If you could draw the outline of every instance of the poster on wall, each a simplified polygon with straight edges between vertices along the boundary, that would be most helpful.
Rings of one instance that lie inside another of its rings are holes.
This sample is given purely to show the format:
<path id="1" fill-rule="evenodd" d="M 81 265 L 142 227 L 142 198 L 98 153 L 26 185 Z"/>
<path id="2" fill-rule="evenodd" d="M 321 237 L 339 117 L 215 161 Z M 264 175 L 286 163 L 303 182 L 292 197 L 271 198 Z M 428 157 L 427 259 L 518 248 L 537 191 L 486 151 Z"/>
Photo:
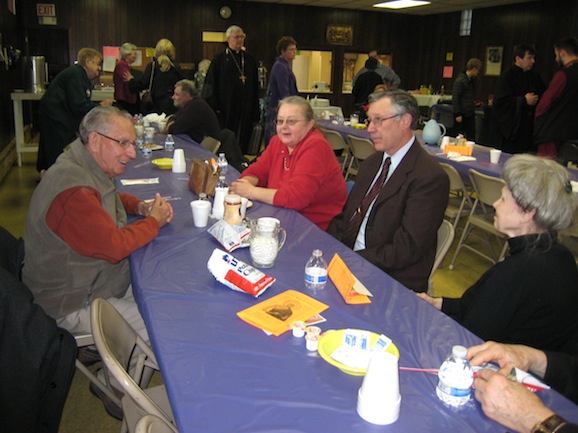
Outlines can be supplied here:
<path id="1" fill-rule="evenodd" d="M 486 68 L 485 75 L 490 76 L 499 76 L 501 72 L 501 69 L 503 57 L 503 47 L 499 46 L 486 47 Z"/>
<path id="2" fill-rule="evenodd" d="M 326 39 L 329 44 L 336 45 L 344 45 L 351 46 L 353 43 L 353 26 L 335 25 L 328 25 L 326 33 Z"/>

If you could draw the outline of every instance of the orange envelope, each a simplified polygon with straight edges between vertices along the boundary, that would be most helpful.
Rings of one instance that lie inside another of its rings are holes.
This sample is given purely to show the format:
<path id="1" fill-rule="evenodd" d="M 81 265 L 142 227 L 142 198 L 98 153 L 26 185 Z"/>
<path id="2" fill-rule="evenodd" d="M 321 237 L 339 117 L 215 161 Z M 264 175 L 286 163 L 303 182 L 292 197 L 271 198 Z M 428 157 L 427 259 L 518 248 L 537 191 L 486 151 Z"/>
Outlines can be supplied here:
<path id="1" fill-rule="evenodd" d="M 328 267 L 328 274 L 347 304 L 367 304 L 372 302 L 369 297 L 373 295 L 365 287 L 351 272 L 340 256 L 336 253 L 332 259 Z"/>
<path id="2" fill-rule="evenodd" d="M 452 152 L 456 152 L 464 156 L 471 156 L 472 154 L 473 148 L 469 146 L 450 145 L 446 145 L 444 148 L 444 153 Z"/>
<path id="3" fill-rule="evenodd" d="M 290 325 L 298 321 L 303 321 L 322 312 L 328 308 L 328 306 L 300 292 L 293 290 L 288 290 L 282 293 L 239 312 L 237 314 L 241 319 L 258 328 L 278 336 L 290 329 Z"/>

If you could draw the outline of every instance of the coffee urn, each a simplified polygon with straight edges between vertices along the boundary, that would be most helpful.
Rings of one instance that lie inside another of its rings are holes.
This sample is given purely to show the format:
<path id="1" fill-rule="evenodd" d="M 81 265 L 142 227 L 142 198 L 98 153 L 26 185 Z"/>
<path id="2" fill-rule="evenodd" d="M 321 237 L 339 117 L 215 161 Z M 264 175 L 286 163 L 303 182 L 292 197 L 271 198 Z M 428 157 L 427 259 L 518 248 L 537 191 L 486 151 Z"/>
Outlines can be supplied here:
<path id="1" fill-rule="evenodd" d="M 24 58 L 25 77 L 25 88 L 26 92 L 41 93 L 45 91 L 48 80 L 48 67 L 44 56 L 32 56 Z"/>

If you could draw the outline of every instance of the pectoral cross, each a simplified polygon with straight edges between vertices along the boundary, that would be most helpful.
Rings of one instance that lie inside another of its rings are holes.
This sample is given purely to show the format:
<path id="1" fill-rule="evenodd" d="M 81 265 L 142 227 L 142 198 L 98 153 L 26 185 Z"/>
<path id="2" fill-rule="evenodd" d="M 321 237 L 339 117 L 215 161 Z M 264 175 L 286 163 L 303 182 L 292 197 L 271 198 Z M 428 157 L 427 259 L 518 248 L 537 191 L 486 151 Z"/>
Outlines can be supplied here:
<path id="1" fill-rule="evenodd" d="M 241 74 L 240 79 L 242 82 L 244 86 L 246 83 L 246 76 L 243 74 Z"/>

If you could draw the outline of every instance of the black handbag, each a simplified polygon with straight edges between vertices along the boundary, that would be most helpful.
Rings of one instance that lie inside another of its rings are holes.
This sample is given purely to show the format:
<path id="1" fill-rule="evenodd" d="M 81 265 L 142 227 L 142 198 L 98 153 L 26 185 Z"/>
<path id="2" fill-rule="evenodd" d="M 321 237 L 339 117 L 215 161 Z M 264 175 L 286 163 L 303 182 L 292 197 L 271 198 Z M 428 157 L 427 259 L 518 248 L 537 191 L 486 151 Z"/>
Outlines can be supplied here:
<path id="1" fill-rule="evenodd" d="M 143 93 L 141 97 L 140 110 L 142 114 L 147 114 L 153 111 L 154 103 L 151 90 L 152 90 L 152 86 L 154 77 L 154 73 L 156 68 L 156 64 L 153 60 L 151 71 L 151 76 L 149 82 L 148 90 Z"/>

